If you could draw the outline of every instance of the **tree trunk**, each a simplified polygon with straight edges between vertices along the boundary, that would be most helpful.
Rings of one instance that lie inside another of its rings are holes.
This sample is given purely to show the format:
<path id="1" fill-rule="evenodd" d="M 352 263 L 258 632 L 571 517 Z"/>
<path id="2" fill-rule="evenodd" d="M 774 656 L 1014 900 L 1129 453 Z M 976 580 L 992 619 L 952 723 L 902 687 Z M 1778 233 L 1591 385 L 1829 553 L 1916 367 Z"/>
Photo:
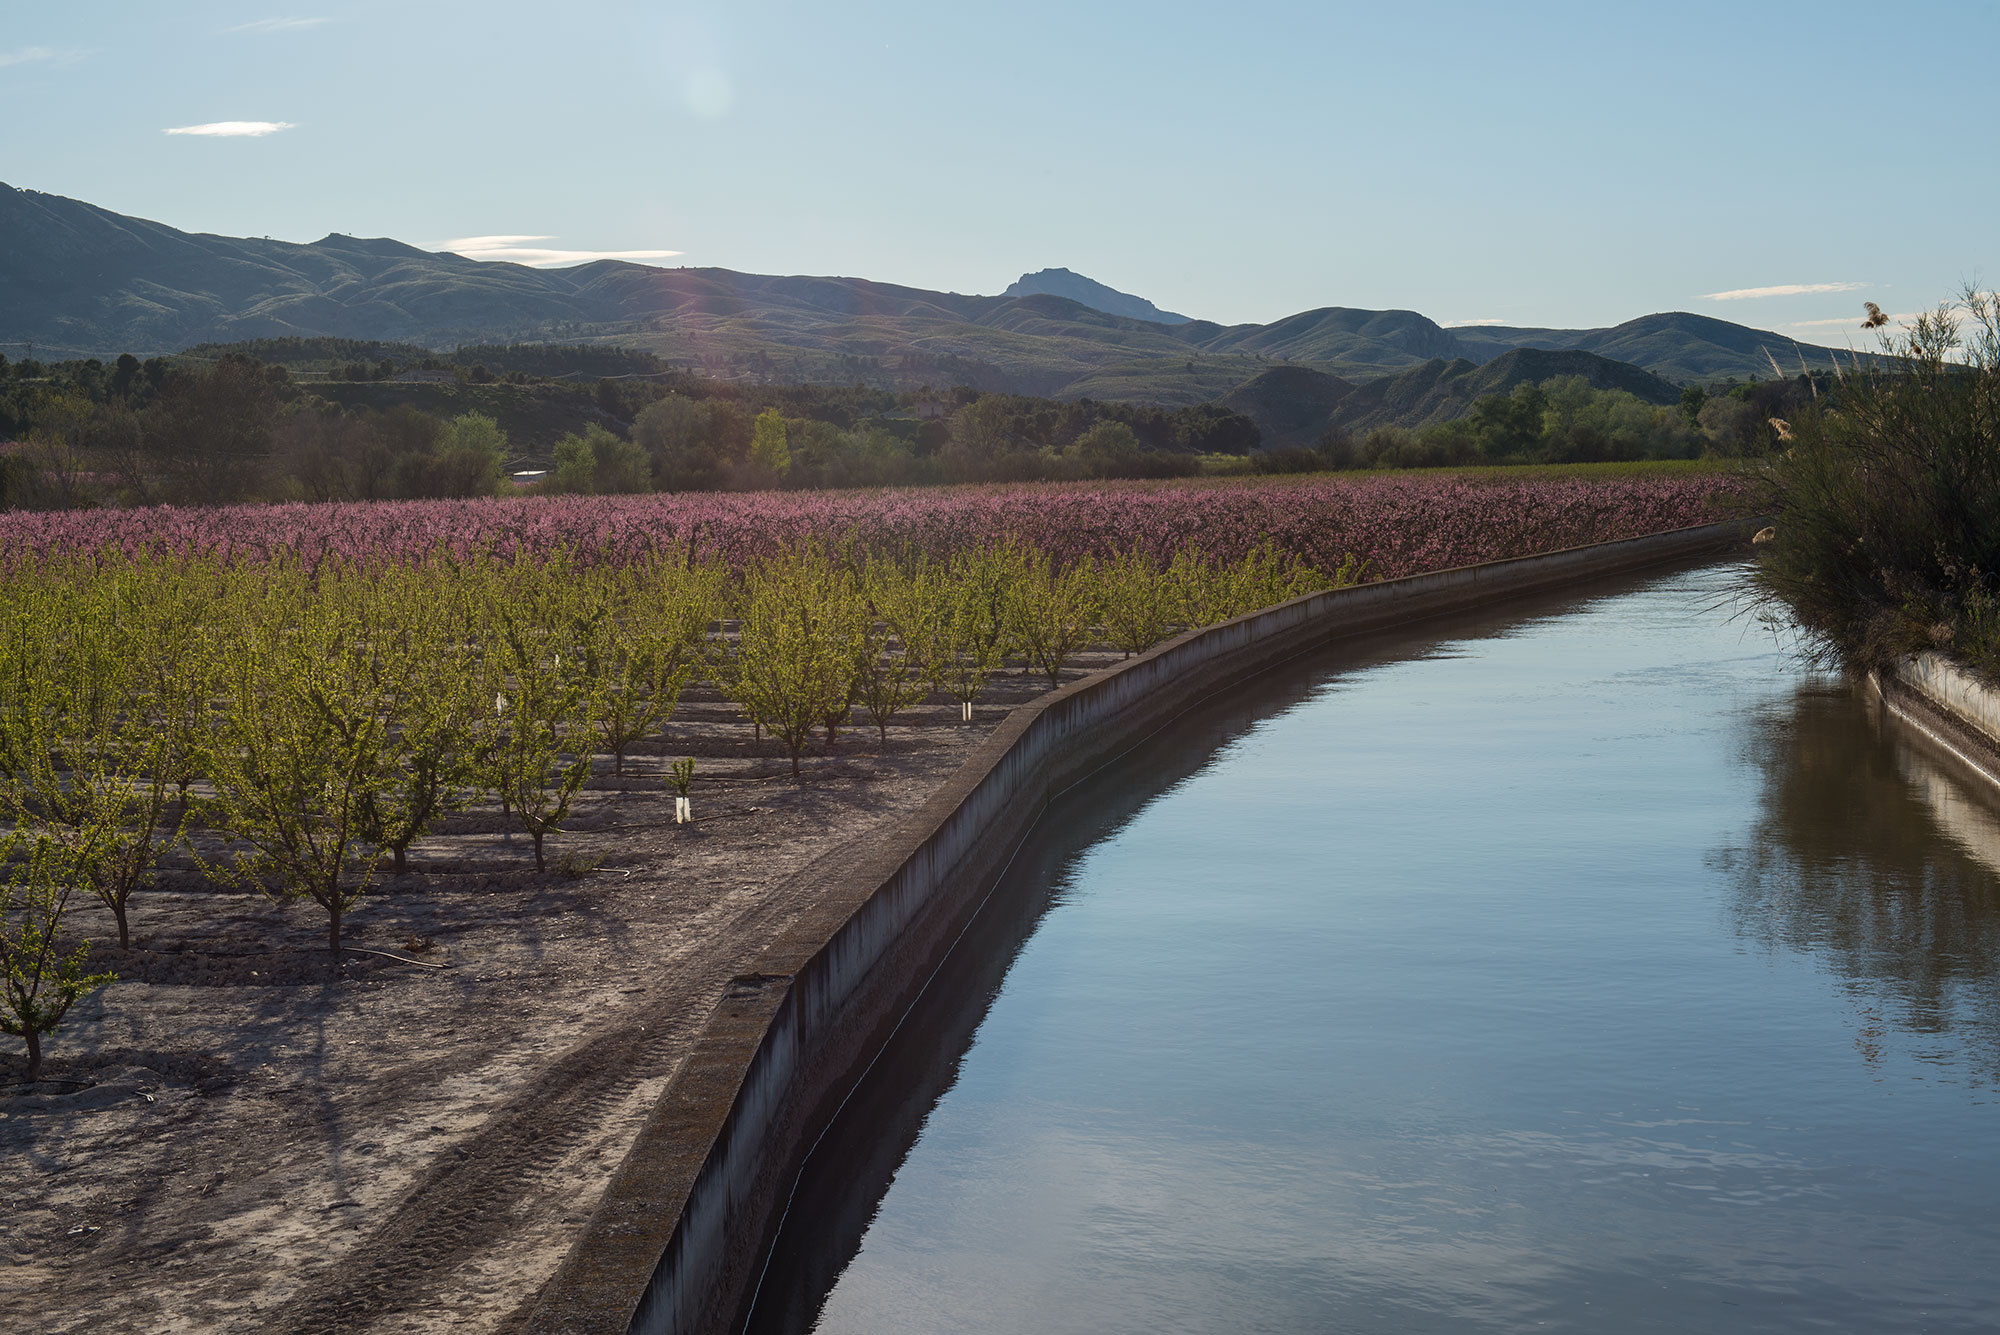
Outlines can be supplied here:
<path id="1" fill-rule="evenodd" d="M 120 950 L 130 950 L 130 935 L 127 914 L 127 905 L 123 895 L 113 899 L 110 904 L 116 923 Z"/>
<path id="2" fill-rule="evenodd" d="M 397 874 L 402 874 L 408 871 L 407 851 L 408 845 L 406 841 L 392 846 L 392 869 Z"/>
<path id="3" fill-rule="evenodd" d="M 42 1059 L 40 1033 L 30 1025 L 24 1036 L 27 1048 L 27 1059 L 26 1080 L 32 1084 L 40 1078 Z"/>
<path id="4" fill-rule="evenodd" d="M 543 849 L 544 831 L 537 830 L 532 832 L 535 860 L 538 873 L 545 871 L 544 853 Z"/>
<path id="5" fill-rule="evenodd" d="M 791 754 L 792 773 L 795 778 L 799 777 L 801 773 L 800 762 L 800 750 L 794 749 Z"/>
<path id="6" fill-rule="evenodd" d="M 336 890 L 329 906 L 329 925 L 328 946 L 331 955 L 337 967 L 341 946 L 341 903 Z"/>

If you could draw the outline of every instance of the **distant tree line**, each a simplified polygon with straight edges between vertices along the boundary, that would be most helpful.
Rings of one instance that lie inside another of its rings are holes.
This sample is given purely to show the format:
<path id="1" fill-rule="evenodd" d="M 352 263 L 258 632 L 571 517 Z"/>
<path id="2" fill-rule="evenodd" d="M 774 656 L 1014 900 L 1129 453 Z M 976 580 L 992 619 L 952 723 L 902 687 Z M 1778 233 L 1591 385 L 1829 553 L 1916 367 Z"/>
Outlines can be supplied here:
<path id="1" fill-rule="evenodd" d="M 0 363 L 0 507 L 23 508 L 473 496 L 533 489 L 569 493 L 816 487 L 1188 475 L 1202 470 L 1204 457 L 1248 456 L 1261 442 L 1250 418 L 1212 405 L 1178 408 L 982 393 L 971 388 L 898 394 L 858 386 L 743 386 L 664 368 L 586 382 L 550 377 L 606 362 L 566 354 L 535 365 L 522 350 L 472 348 L 447 359 L 389 345 L 330 340 L 273 340 L 254 346 L 295 365 L 318 363 L 312 374 L 220 347 L 171 358 Z M 501 420 L 509 400 L 480 398 L 496 377 L 487 359 L 570 426 L 554 440 L 511 437 Z M 463 390 L 457 411 L 432 412 L 402 401 L 381 407 L 341 399 L 380 394 L 366 385 L 426 369 Z"/>
<path id="2" fill-rule="evenodd" d="M 1812 380 L 1803 375 L 1793 380 L 1723 382 L 1714 388 L 1688 385 L 1678 406 L 1655 406 L 1626 391 L 1593 388 L 1582 376 L 1570 376 L 1517 386 L 1511 393 L 1483 396 L 1465 416 L 1417 430 L 1391 426 L 1358 433 L 1334 425 L 1323 432 L 1315 448 L 1267 451 L 1253 459 L 1265 471 L 1368 468 L 1415 468 L 1491 464 L 1564 463 L 1762 456 L 1779 445 L 1786 418 L 1835 387 L 1831 374 Z"/>
<path id="3" fill-rule="evenodd" d="M 0 363 L 0 507 L 13 508 L 454 497 L 536 491 L 578 493 L 872 486 L 1494 464 L 1755 456 L 1774 451 L 1786 420 L 1839 385 L 1829 376 L 1688 387 L 1679 406 L 1663 407 L 1568 376 L 1483 398 L 1464 417 L 1420 429 L 1326 430 L 1312 447 L 1266 449 L 1251 418 L 1214 404 L 1178 408 L 985 392 L 969 387 L 899 393 L 858 385 L 749 385 L 703 377 L 621 349 L 490 346 L 439 354 L 403 345 L 332 339 L 280 339 L 248 344 L 260 357 L 221 345 L 167 358 Z"/>
<path id="4" fill-rule="evenodd" d="M 106 367 L 94 361 L 45 368 L 28 361 L 0 368 L 0 504 L 10 508 L 71 508 L 104 504 L 221 503 L 258 499 L 328 499 L 461 496 L 499 490 L 510 447 L 492 419 L 469 414 L 448 421 L 407 408 L 358 413 L 333 410 L 301 393 L 284 369 L 229 355 L 206 365 L 176 366 L 158 358 L 142 363 L 127 356 Z"/>

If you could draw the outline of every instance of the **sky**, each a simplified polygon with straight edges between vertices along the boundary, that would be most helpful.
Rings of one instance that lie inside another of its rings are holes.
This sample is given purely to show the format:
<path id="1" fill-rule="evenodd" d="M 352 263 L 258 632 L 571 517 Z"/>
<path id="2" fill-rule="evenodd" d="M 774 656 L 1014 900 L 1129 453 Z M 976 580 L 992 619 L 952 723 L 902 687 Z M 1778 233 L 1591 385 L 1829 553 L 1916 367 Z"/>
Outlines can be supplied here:
<path id="1" fill-rule="evenodd" d="M 1327 305 L 1416 309 L 1442 322 L 1598 327 L 1659 310 L 1691 310 L 1834 345 L 1857 344 L 1863 299 L 1907 315 L 2000 272 L 2000 185 L 1983 94 L 2000 40 L 2000 3 L 1690 3 L 1083 3 L 654 3 L 380 0 L 79 4 L 0 0 L 0 180 L 198 231 L 310 241 L 334 231 L 545 265 L 604 255 L 758 272 L 848 275 L 956 292 L 996 293 L 1023 272 L 1061 265 L 1188 315 L 1234 324 Z"/>

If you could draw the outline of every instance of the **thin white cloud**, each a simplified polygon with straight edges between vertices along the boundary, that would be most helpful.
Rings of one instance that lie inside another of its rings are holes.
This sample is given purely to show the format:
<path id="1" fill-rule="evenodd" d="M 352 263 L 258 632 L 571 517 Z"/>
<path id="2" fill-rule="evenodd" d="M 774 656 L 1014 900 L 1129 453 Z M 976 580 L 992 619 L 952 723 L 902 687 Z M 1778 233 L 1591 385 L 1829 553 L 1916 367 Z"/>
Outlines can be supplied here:
<path id="1" fill-rule="evenodd" d="M 1788 322 L 1778 326 L 1782 328 L 1795 329 L 1835 328 L 1845 326 L 1860 329 L 1863 316 L 1853 316 Z M 1888 319 L 1895 322 L 1912 323 L 1918 316 L 1914 313 L 1889 315 Z"/>
<path id="2" fill-rule="evenodd" d="M 328 20 L 323 17 L 286 17 L 261 19 L 227 28 L 223 32 L 272 33 L 308 29 L 325 24 Z"/>
<path id="3" fill-rule="evenodd" d="M 1844 326 L 1860 329 L 1862 325 L 1861 317 L 1842 317 L 1790 322 L 1777 327 L 1788 329 L 1813 329 L 1836 328 Z M 1912 327 L 1922 316 L 1938 314 L 1934 311 L 1894 313 L 1887 315 L 1888 322 L 1903 327 Z M 1945 317 L 1953 323 L 1962 327 L 1969 321 L 1969 313 L 1962 310 L 1951 310 Z"/>
<path id="4" fill-rule="evenodd" d="M 528 243 L 557 240 L 551 235 L 491 235 L 453 239 L 438 244 L 435 249 L 478 261 L 493 262 L 511 262 L 539 268 L 557 267 L 601 260 L 653 260 L 675 257 L 684 253 L 677 250 L 645 249 L 591 251 L 539 247 Z"/>
<path id="5" fill-rule="evenodd" d="M 1476 318 L 1447 321 L 1443 322 L 1442 327 L 1449 328 L 1509 326 L 1512 322 L 1503 318 Z"/>
<path id="6" fill-rule="evenodd" d="M 525 235 L 501 235 L 466 237 L 449 240 L 437 244 L 434 249 L 464 254 L 470 252 L 520 246 L 532 242 L 554 240 L 554 236 L 541 234 Z"/>
<path id="7" fill-rule="evenodd" d="M 60 66 L 74 64 L 85 54 L 80 51 L 39 46 L 28 46 L 0 52 L 0 68 L 42 63 Z"/>
<path id="8" fill-rule="evenodd" d="M 1868 284 L 1857 282 L 1835 282 L 1810 284 L 1788 284 L 1739 289 L 1703 294 L 1703 300 L 1729 301 L 1853 291 L 1865 288 Z"/>
<path id="9" fill-rule="evenodd" d="M 293 128 L 296 124 L 288 122 L 254 121 L 224 121 L 164 129 L 163 133 L 170 135 L 208 137 L 263 137 Z"/>

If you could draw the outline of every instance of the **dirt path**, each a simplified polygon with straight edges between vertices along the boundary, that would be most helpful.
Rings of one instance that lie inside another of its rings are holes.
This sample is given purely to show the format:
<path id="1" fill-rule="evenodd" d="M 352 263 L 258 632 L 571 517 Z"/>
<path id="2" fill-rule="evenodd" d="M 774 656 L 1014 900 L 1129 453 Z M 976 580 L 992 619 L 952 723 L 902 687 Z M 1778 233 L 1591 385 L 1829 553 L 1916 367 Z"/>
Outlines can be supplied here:
<path id="1" fill-rule="evenodd" d="M 550 856 L 567 855 L 572 874 L 535 875 L 525 838 L 503 836 L 498 809 L 468 811 L 419 848 L 412 874 L 385 883 L 348 920 L 353 943 L 449 967 L 419 967 L 352 953 L 328 976 L 322 917 L 181 877 L 142 897 L 132 917 L 139 950 L 100 952 L 124 979 L 83 1006 L 50 1046 L 50 1072 L 75 1092 L 0 1097 L 0 1329 L 39 1332 L 422 1331 L 501 1330 L 553 1271 L 727 982 L 815 896 L 815 867 L 834 862 L 885 819 L 915 809 L 1033 686 L 1010 678 L 972 728 L 957 726 L 955 705 L 928 706 L 880 746 L 872 731 L 848 735 L 797 784 L 770 745 L 758 746 L 722 702 L 693 700 L 678 718 L 670 747 L 637 757 L 626 780 L 600 773 Z M 670 756 L 697 754 L 696 827 L 676 827 L 660 771 Z M 9 1039 L 0 1083 L 18 1079 L 18 1050 Z M 94 912 L 78 922 L 95 939 L 110 933 Z"/>

